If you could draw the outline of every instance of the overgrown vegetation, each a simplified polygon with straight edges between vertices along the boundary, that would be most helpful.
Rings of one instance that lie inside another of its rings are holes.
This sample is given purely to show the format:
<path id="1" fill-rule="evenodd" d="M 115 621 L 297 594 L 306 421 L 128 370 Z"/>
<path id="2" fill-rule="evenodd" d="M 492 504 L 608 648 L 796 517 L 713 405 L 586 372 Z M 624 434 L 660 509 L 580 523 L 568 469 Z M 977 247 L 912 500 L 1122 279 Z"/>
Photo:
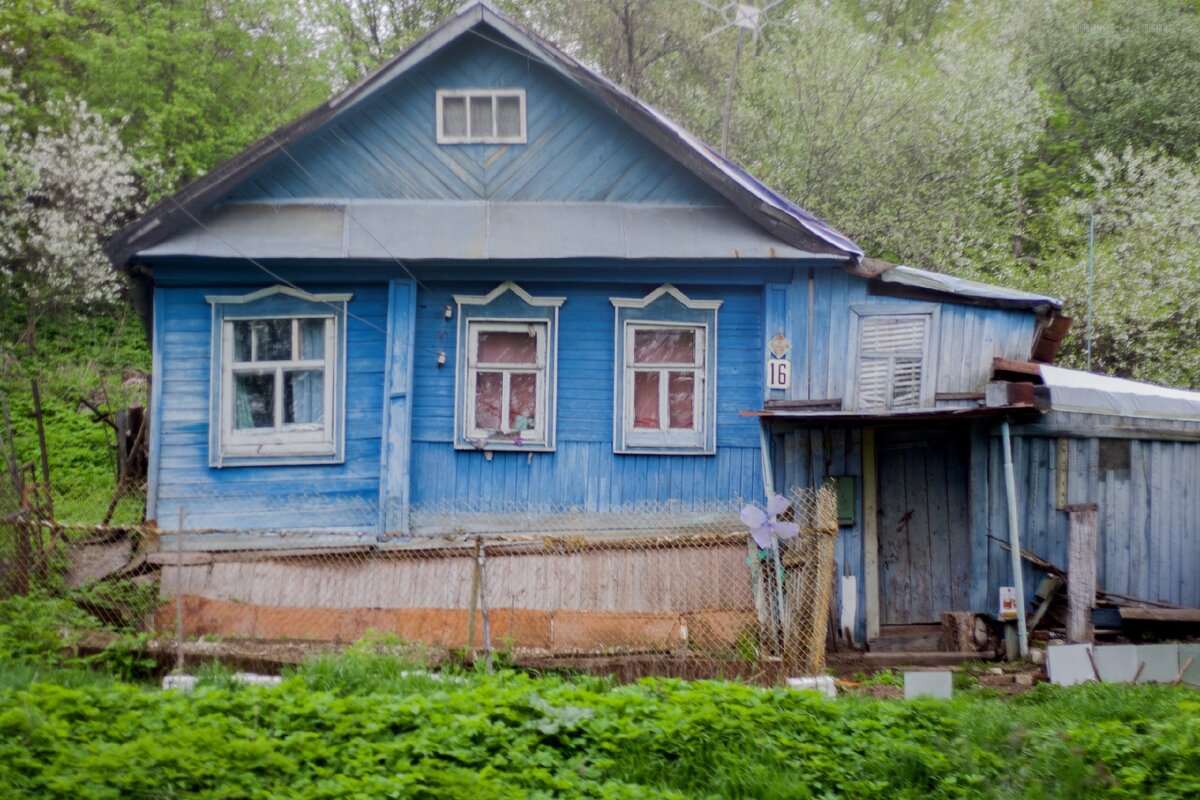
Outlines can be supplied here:
<path id="1" fill-rule="evenodd" d="M 0 792 L 7 796 L 94 798 L 220 797 L 224 798 L 733 797 L 778 798 L 1105 798 L 1190 797 L 1200 790 L 1200 704 L 1190 688 L 1095 685 L 1068 689 L 1046 686 L 1013 700 L 885 701 L 851 698 L 830 701 L 808 693 L 761 689 L 732 683 L 649 680 L 623 687 L 600 679 L 464 673 L 452 680 L 413 671 L 393 657 L 360 651 L 338 661 L 326 659 L 295 670 L 278 689 L 240 686 L 219 669 L 208 669 L 194 693 L 163 692 L 66 671 L 37 677 L 21 666 L 0 668 Z"/>

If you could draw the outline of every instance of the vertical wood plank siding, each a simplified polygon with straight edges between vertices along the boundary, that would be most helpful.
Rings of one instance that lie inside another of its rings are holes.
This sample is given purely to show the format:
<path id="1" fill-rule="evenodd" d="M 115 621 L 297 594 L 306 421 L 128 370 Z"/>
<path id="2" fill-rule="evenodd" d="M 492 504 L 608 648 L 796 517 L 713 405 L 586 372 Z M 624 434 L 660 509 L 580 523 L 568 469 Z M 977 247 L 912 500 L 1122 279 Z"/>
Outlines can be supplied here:
<path id="1" fill-rule="evenodd" d="M 290 150 L 292 158 L 282 154 L 229 196 L 233 200 L 311 198 L 387 198 L 396 199 L 609 202 L 635 202 L 723 206 L 729 203 L 634 131 L 618 117 L 541 64 L 476 37 L 467 37 L 383 90 L 359 108 L 333 122 Z M 439 146 L 435 140 L 435 93 L 438 88 L 525 88 L 529 144 Z"/>
<path id="2" fill-rule="evenodd" d="M 1014 456 L 1023 547 L 1036 555 L 1065 568 L 1069 542 L 1069 514 L 1055 506 L 1055 491 L 1058 469 L 1067 470 L 1067 502 L 1098 504 L 1097 585 L 1100 589 L 1188 606 L 1200 606 L 1200 442 L 1157 439 L 1149 432 L 1146 439 L 1130 439 L 1130 470 L 1104 470 L 1098 458 L 1100 439 L 1088 433 L 1090 428 L 1174 429 L 1181 433 L 1200 431 L 1200 423 L 1163 420 L 1144 420 L 1053 411 L 1039 427 L 1046 430 L 1014 428 Z M 1000 440 L 992 436 L 989 443 L 989 471 L 988 482 L 990 534 L 1002 537 L 1006 534 Z M 994 605 L 998 586 L 1012 584 L 1007 555 L 994 542 L 988 584 L 988 600 Z M 1057 434 L 1068 436 L 1066 466 L 1058 463 Z M 1040 573 L 1027 565 L 1025 578 L 1031 594 Z"/>
<path id="3" fill-rule="evenodd" d="M 858 305 L 885 306 L 899 311 L 929 303 L 868 294 L 868 282 L 838 269 L 820 268 L 814 270 L 813 302 L 810 310 L 807 269 L 797 270 L 795 279 L 786 285 L 787 303 L 775 300 L 778 285 L 769 285 L 766 327 L 769 336 L 782 329 L 792 345 L 793 378 L 789 390 L 769 392 L 766 399 L 845 399 L 847 376 L 853 364 L 850 306 Z M 1036 316 L 1030 312 L 942 303 L 938 336 L 931 354 L 936 364 L 935 392 L 981 392 L 992 375 L 993 358 L 999 356 L 1021 360 L 1029 359 L 1036 330 Z M 808 320 L 811 311 L 814 341 L 807 342 Z M 942 406 L 962 405 L 961 400 L 937 403 Z"/>

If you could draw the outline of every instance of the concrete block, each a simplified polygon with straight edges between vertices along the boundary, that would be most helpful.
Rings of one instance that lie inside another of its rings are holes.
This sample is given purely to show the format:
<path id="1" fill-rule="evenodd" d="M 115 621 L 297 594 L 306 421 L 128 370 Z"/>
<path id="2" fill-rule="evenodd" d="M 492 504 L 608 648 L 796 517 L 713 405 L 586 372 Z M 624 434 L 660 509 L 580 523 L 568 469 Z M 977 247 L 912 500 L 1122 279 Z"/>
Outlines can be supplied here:
<path id="1" fill-rule="evenodd" d="M 795 690 L 814 691 L 831 698 L 836 698 L 837 694 L 835 681 L 832 676 L 824 675 L 825 676 L 802 677 L 791 677 L 787 679 L 788 687 Z"/>
<path id="2" fill-rule="evenodd" d="M 247 685 L 252 685 L 268 687 L 277 687 L 282 681 L 282 677 L 274 675 L 266 675 L 253 673 L 239 672 L 233 675 L 233 681 Z"/>
<path id="3" fill-rule="evenodd" d="M 1179 672 L 1179 648 L 1177 644 L 1136 645 L 1137 660 L 1144 665 L 1138 679 L 1138 683 L 1172 683 Z"/>
<path id="4" fill-rule="evenodd" d="M 177 690 L 187 692 L 192 691 L 195 687 L 198 680 L 196 676 L 168 674 L 163 677 L 162 686 L 162 690 Z"/>
<path id="5" fill-rule="evenodd" d="M 1046 649 L 1049 679 L 1053 683 L 1066 686 L 1095 681 L 1095 675 L 1089 656 L 1092 646 L 1088 644 L 1074 644 L 1051 646 Z"/>
<path id="6" fill-rule="evenodd" d="M 1200 686 L 1200 644 L 1179 644 L 1179 669 L 1184 670 L 1182 678 L 1183 683 L 1195 686 Z M 1191 659 L 1190 665 L 1187 663 Z M 1187 665 L 1186 671 L 1183 669 Z"/>
<path id="7" fill-rule="evenodd" d="M 930 697 L 940 699 L 948 699 L 952 696 L 953 684 L 952 672 L 946 671 L 904 672 L 904 699 L 913 699 L 917 697 Z"/>
<path id="8" fill-rule="evenodd" d="M 1096 647 L 1093 651 L 1101 681 L 1111 683 L 1127 683 L 1132 682 L 1137 670 L 1138 661 L 1136 645 L 1110 645 Z"/>

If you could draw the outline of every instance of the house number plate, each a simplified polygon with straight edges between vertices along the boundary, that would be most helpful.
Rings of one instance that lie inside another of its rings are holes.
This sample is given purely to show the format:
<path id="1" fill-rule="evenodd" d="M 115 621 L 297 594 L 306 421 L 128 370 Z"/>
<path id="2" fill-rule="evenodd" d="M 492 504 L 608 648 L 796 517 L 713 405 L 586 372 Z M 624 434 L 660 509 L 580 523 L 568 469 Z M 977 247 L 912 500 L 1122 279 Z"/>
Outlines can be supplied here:
<path id="1" fill-rule="evenodd" d="M 790 386 L 791 365 L 788 359 L 775 358 L 777 359 L 768 359 L 767 364 L 767 380 L 769 389 L 788 389 Z"/>

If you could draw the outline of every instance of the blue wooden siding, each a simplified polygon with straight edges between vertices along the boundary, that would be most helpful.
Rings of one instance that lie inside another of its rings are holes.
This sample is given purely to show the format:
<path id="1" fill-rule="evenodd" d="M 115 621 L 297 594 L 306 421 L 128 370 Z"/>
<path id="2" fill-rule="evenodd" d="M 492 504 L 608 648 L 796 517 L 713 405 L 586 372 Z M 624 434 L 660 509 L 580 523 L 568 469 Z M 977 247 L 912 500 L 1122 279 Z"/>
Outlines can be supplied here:
<path id="1" fill-rule="evenodd" d="M 882 305 L 902 311 L 906 307 L 929 306 L 929 302 L 869 295 L 868 281 L 837 268 L 797 269 L 794 281 L 768 285 L 766 293 L 767 339 L 781 330 L 792 344 L 793 376 L 790 389 L 768 391 L 767 399 L 845 399 L 846 381 L 851 364 L 851 305 Z M 992 373 L 993 358 L 999 356 L 1023 360 L 1029 359 L 1036 330 L 1036 316 L 1029 312 L 947 303 L 941 305 L 939 333 L 934 351 L 937 359 L 935 392 L 982 392 Z M 809 274 L 812 278 L 812 304 L 809 300 Z M 961 401 L 946 401 L 938 405 L 962 405 Z"/>
<path id="2" fill-rule="evenodd" d="M 350 291 L 347 351 L 346 455 L 344 464 L 304 466 L 264 466 L 217 469 L 208 467 L 211 339 L 211 309 L 204 295 L 243 291 L 221 285 L 203 288 L 163 288 L 158 291 L 156 322 L 159 372 L 154 376 L 162 394 L 154 417 L 160 421 L 155 485 L 157 518 L 161 529 L 178 529 L 182 512 L 184 529 L 287 530 L 373 530 L 378 522 L 384 351 L 387 302 L 387 286 L 304 286 L 315 291 Z"/>
<path id="3" fill-rule="evenodd" d="M 499 511 L 526 506 L 567 505 L 599 511 L 645 501 L 679 500 L 684 508 L 697 508 L 708 502 L 762 496 L 757 420 L 739 416 L 740 410 L 757 407 L 761 399 L 763 378 L 759 350 L 762 333 L 761 287 L 678 286 L 689 298 L 724 300 L 718 315 L 717 366 L 717 454 L 713 456 L 616 455 L 612 452 L 615 313 L 609 297 L 642 298 L 659 283 L 582 285 L 557 282 L 522 282 L 521 287 L 535 296 L 566 296 L 559 315 L 557 445 L 554 453 L 493 453 L 490 463 L 481 452 L 452 450 L 456 321 L 445 319 L 443 311 L 455 293 L 487 294 L 500 280 L 482 283 L 428 283 L 418 297 L 413 402 L 413 503 L 446 503 L 460 508 Z M 437 352 L 447 354 L 447 366 L 437 367 Z"/>
<path id="4" fill-rule="evenodd" d="M 1177 427 L 1183 435 L 1198 435 L 1194 424 L 1054 412 L 1040 425 L 1025 431 L 1014 427 L 1013 454 L 1023 547 L 1041 558 L 1066 568 L 1069 523 L 1067 513 L 1057 508 L 1058 437 L 1038 432 L 1048 430 L 1062 431 L 1067 441 L 1067 502 L 1098 504 L 1099 523 L 1097 558 L 1098 587 L 1109 591 L 1187 606 L 1200 606 L 1200 441 L 1174 441 L 1167 439 L 1130 439 L 1130 471 L 1101 470 L 1098 455 L 1101 437 L 1088 435 L 1087 428 Z M 993 536 L 1008 537 L 1000 440 L 992 437 L 989 450 L 989 527 Z M 995 542 L 991 542 L 988 593 L 993 605 L 998 587 L 1012 584 L 1009 554 Z M 1026 565 L 1025 576 L 1027 591 L 1032 592 L 1041 573 Z"/>
<path id="5" fill-rule="evenodd" d="M 854 525 L 840 527 L 835 548 L 836 575 L 849 574 L 857 576 L 857 599 L 858 617 L 856 622 L 855 637 L 858 642 L 866 641 L 865 608 L 866 604 L 864 572 L 863 528 L 862 433 L 861 429 L 831 427 L 824 429 L 799 429 L 773 435 L 771 448 L 776 491 L 785 492 L 794 487 L 809 487 L 821 485 L 832 476 L 853 476 L 855 480 L 855 514 Z M 837 602 L 839 609 L 843 602 L 841 581 L 837 587 Z"/>
<path id="6" fill-rule="evenodd" d="M 294 198 L 393 198 L 443 200 L 549 201 L 647 203 L 725 206 L 728 202 L 581 90 L 538 62 L 478 37 L 467 36 L 381 90 L 373 98 L 334 121 L 282 155 L 228 196 L 234 200 Z M 522 88 L 526 90 L 528 144 L 439 146 L 436 142 L 435 91 L 441 88 Z"/>

